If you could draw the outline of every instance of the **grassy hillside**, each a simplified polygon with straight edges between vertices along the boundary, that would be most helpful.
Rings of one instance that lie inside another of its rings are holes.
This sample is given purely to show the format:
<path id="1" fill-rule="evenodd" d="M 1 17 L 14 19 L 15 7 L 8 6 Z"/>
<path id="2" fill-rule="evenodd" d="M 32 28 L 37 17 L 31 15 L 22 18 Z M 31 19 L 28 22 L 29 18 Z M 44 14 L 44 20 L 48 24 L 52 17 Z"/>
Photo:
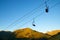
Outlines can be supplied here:
<path id="1" fill-rule="evenodd" d="M 60 32 L 60 30 L 55 30 L 47 32 L 47 34 L 51 35 L 52 36 Z"/>
<path id="2" fill-rule="evenodd" d="M 15 32 L 5 31 L 0 31 L 0 40 L 60 40 L 60 30 L 57 30 L 46 33 L 47 34 L 40 32 L 36 31 L 29 28 L 23 28 L 25 29 L 20 29 L 13 31 Z"/>
<path id="3" fill-rule="evenodd" d="M 60 32 L 50 37 L 49 40 L 60 40 Z"/>
<path id="4" fill-rule="evenodd" d="M 14 32 L 16 36 L 16 38 L 39 38 L 46 37 L 48 36 L 43 33 L 39 32 L 38 32 L 29 28 L 23 28 L 25 29 L 21 29 L 14 31 Z"/>

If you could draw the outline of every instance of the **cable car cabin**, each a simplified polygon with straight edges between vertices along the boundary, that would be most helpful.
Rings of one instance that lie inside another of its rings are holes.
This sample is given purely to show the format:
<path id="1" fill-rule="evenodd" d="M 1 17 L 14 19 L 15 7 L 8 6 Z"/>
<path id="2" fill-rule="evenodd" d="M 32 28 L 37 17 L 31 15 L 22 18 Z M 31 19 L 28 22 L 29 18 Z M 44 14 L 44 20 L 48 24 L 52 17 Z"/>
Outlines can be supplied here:
<path id="1" fill-rule="evenodd" d="M 31 25 L 35 26 L 37 25 L 33 24 Z"/>
<path id="2" fill-rule="evenodd" d="M 49 12 L 48 7 L 46 7 L 45 12 L 48 13 Z"/>
<path id="3" fill-rule="evenodd" d="M 33 19 L 32 26 L 36 26 L 35 23 L 34 17 Z"/>

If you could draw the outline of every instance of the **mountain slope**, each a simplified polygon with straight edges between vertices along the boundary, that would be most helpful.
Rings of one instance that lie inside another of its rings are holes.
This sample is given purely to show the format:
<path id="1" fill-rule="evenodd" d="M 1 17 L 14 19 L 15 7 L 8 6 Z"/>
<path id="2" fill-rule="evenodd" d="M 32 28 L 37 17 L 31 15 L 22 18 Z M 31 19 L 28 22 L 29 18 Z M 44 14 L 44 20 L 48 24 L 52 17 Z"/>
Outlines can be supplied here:
<path id="1" fill-rule="evenodd" d="M 49 40 L 60 40 L 60 32 L 50 37 Z"/>
<path id="2" fill-rule="evenodd" d="M 16 38 L 39 38 L 46 37 L 48 36 L 40 32 L 38 32 L 29 28 L 23 28 L 25 29 L 21 29 L 14 31 Z"/>
<path id="3" fill-rule="evenodd" d="M 54 30 L 50 32 L 48 32 L 46 33 L 52 36 L 60 32 L 60 30 Z"/>

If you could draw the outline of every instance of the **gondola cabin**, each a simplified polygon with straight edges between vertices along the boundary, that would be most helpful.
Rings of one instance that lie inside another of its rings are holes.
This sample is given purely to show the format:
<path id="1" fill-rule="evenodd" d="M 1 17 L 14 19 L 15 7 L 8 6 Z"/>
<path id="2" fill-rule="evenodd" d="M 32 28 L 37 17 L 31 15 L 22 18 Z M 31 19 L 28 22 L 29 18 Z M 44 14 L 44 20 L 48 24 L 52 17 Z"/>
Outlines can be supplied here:
<path id="1" fill-rule="evenodd" d="M 35 26 L 37 25 L 33 24 L 31 25 Z"/>
<path id="2" fill-rule="evenodd" d="M 49 12 L 48 7 L 46 7 L 45 12 L 48 13 Z"/>

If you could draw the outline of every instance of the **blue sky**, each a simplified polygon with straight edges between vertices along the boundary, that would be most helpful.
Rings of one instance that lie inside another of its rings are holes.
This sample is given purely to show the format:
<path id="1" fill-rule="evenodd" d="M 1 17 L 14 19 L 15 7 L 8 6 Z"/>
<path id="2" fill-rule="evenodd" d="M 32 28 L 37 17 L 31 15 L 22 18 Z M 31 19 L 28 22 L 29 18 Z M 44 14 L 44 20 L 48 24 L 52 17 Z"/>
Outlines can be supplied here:
<path id="1" fill-rule="evenodd" d="M 46 14 L 46 12 L 45 12 L 45 4 L 44 4 L 44 0 L 0 0 L 0 30 L 10 30 L 10 31 L 16 30 L 17 29 L 25 28 L 28 27 L 32 29 L 36 30 L 41 32 L 46 32 L 51 30 L 59 30 L 60 29 L 60 0 L 49 0 L 47 3 L 48 6 L 49 6 L 49 12 Z M 35 24 L 37 25 L 34 27 L 32 26 L 32 22 L 34 17 L 35 18 Z M 20 17 L 24 16 L 23 18 Z M 18 21 L 16 21 L 17 19 Z M 11 23 L 12 25 L 10 25 Z M 47 1 L 47 0 L 46 0 Z M 33 9 L 34 9 L 34 10 Z M 42 15 L 41 15 L 42 14 Z M 25 16 L 24 15 L 25 15 Z M 37 17 L 36 17 L 37 16 Z M 20 19 L 19 18 L 20 18 Z M 19 19 L 19 20 L 18 19 Z M 15 21 L 16 21 L 16 22 Z M 14 23 L 13 22 L 14 22 Z M 13 23 L 13 24 L 12 23 Z M 9 25 L 10 25 L 10 26 Z"/>

